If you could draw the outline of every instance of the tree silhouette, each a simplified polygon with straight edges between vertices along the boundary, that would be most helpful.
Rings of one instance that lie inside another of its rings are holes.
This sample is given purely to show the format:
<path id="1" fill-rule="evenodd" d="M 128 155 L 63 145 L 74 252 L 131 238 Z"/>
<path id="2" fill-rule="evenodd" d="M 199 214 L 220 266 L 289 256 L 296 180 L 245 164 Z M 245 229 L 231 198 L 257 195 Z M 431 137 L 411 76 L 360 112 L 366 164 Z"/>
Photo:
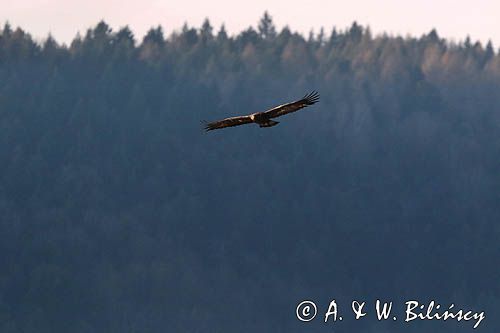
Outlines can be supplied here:
<path id="1" fill-rule="evenodd" d="M 269 12 L 265 11 L 262 18 L 260 20 L 258 25 L 258 29 L 259 35 L 263 38 L 267 40 L 272 39 L 276 37 L 276 30 L 272 20 L 272 17 L 267 13 Z"/>

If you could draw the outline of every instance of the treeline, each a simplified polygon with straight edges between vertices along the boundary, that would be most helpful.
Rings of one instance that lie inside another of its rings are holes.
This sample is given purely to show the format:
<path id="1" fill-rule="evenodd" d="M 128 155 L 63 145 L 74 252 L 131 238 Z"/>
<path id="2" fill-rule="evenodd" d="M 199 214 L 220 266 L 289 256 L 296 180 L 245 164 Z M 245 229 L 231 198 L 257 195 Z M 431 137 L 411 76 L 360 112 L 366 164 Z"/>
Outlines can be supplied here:
<path id="1" fill-rule="evenodd" d="M 302 36 L 285 27 L 278 32 L 267 13 L 255 27 L 230 37 L 223 27 L 214 30 L 208 20 L 198 29 L 187 25 L 166 37 L 161 27 L 152 28 L 140 42 L 127 27 L 114 31 L 103 21 L 65 46 L 50 37 L 38 44 L 23 30 L 5 24 L 0 34 L 0 332 L 92 332 L 303 331 L 305 326 L 295 318 L 295 307 L 301 300 L 312 298 L 326 306 L 332 297 L 348 306 L 351 299 L 430 300 L 486 311 L 484 333 L 500 325 L 494 314 L 499 311 L 500 203 L 500 57 L 492 45 L 466 40 L 456 45 L 443 39 L 434 30 L 421 37 L 373 36 L 369 29 L 353 23 L 351 28 Z M 278 126 L 266 130 L 252 125 L 203 134 L 201 121 L 254 112 L 300 97 L 314 89 L 322 94 L 319 104 L 283 118 Z M 469 331 L 468 323 L 380 323 L 372 318 L 364 321 L 345 320 L 341 329 L 352 330 L 419 332 L 423 329 L 445 332 Z M 332 330 L 320 320 L 306 329 L 321 331 Z"/>

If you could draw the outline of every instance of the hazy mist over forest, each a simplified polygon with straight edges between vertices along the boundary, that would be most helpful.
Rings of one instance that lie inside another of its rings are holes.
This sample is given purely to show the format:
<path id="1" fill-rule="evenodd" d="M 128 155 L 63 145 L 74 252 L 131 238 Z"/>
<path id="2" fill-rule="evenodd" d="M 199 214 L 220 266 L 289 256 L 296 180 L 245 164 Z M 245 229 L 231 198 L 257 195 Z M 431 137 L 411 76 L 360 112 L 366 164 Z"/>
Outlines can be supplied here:
<path id="1" fill-rule="evenodd" d="M 276 27 L 267 13 L 256 25 L 234 36 L 207 21 L 200 27 L 185 26 L 167 37 L 161 27 L 153 27 L 141 41 L 126 27 L 114 32 L 103 20 L 66 46 L 49 37 L 38 45 L 25 30 L 5 24 L 0 31 L 0 332 L 347 332 L 471 332 L 473 323 L 450 321 L 380 322 L 372 318 L 324 324 L 321 319 L 306 325 L 295 318 L 295 305 L 303 299 L 314 299 L 324 308 L 333 297 L 344 305 L 357 298 L 393 300 L 399 316 L 405 300 L 437 301 L 487 313 L 477 332 L 498 332 L 500 304 L 500 56 L 491 45 L 469 40 L 452 44 L 433 30 L 420 37 L 373 35 L 369 29 L 354 23 L 347 29 L 322 31 L 306 36 Z M 280 125 L 264 129 L 251 125 L 204 133 L 200 122 L 259 111 L 299 98 L 314 89 L 321 93 L 320 103 L 280 119 Z"/>

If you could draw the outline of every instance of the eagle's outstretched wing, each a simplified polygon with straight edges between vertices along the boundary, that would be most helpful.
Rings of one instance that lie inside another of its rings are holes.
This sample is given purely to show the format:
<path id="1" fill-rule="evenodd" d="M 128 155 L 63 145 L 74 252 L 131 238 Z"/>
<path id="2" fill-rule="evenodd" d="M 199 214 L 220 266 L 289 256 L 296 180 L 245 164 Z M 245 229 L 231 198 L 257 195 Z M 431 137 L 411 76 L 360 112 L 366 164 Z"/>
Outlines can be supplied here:
<path id="1" fill-rule="evenodd" d="M 204 128 L 207 131 L 218 129 L 246 124 L 251 123 L 253 122 L 250 117 L 251 116 L 236 116 L 238 117 L 234 117 L 228 118 L 218 121 L 207 123 Z"/>
<path id="2" fill-rule="evenodd" d="M 264 112 L 269 118 L 273 118 L 281 116 L 289 113 L 294 112 L 300 109 L 314 104 L 319 101 L 319 95 L 315 90 L 309 94 L 306 95 L 301 99 L 297 101 L 285 104 L 280 105 L 269 110 Z"/>

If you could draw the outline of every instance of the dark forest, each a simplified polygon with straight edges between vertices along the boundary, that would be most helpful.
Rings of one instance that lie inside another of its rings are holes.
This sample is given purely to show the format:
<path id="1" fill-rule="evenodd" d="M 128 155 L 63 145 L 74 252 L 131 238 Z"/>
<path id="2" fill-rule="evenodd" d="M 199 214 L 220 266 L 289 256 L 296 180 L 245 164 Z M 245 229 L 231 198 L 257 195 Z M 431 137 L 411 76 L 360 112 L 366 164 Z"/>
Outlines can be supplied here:
<path id="1" fill-rule="evenodd" d="M 321 318 L 308 324 L 296 320 L 295 307 L 303 299 L 313 299 L 323 308 L 335 298 L 347 312 L 353 299 L 392 300 L 401 317 L 405 300 L 435 301 L 487 313 L 477 332 L 497 332 L 500 322 L 500 57 L 490 42 L 485 45 L 467 38 L 459 42 L 444 40 L 435 29 L 422 36 L 373 35 L 368 28 L 354 23 L 346 29 L 327 29 L 303 36 L 286 27 L 278 31 L 267 13 L 255 26 L 230 37 L 223 27 L 212 27 L 208 19 L 200 28 L 186 25 L 167 36 L 160 26 L 153 28 L 139 41 L 128 27 L 114 31 L 103 20 L 66 46 L 49 37 L 37 42 L 24 30 L 5 24 L 0 32 L 0 332 L 375 332 L 472 332 L 472 322 L 378 321 L 372 317 L 325 324 Z M 301 97 L 312 90 L 320 91 L 320 103 L 280 119 L 280 125 L 268 129 L 250 125 L 204 133 L 202 122 L 260 111 Z"/>

